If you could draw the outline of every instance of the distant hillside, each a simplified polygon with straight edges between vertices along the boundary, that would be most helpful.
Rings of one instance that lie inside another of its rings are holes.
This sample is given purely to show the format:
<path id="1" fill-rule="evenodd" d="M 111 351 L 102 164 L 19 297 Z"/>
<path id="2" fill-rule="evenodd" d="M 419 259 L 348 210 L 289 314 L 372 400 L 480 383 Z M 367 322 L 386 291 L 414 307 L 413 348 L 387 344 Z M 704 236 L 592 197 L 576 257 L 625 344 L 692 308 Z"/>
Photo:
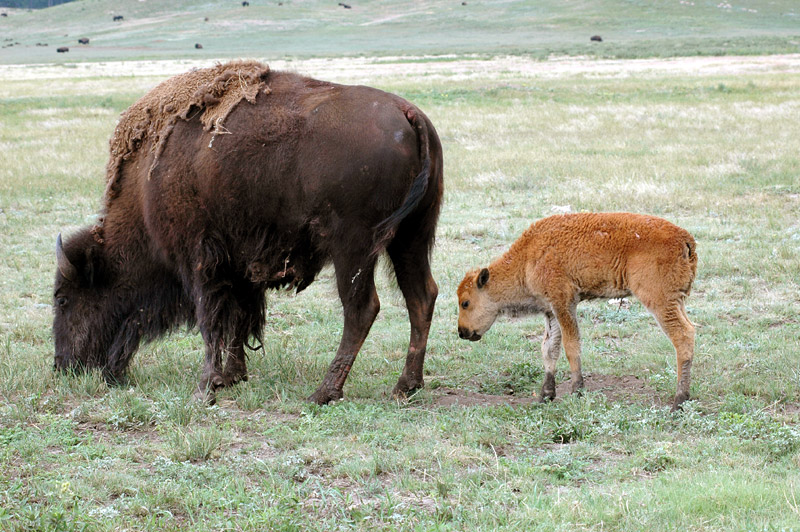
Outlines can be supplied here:
<path id="1" fill-rule="evenodd" d="M 695 55 L 759 54 L 800 52 L 800 2 L 796 0 L 741 0 L 728 2 L 698 0 L 428 0 L 401 3 L 394 0 L 347 1 L 348 9 L 336 0 L 250 0 L 247 7 L 240 1 L 80 0 L 41 10 L 15 10 L 0 19 L 0 63 L 62 62 L 195 57 L 206 58 L 243 57 L 277 58 L 323 56 L 462 54 L 524 54 L 542 58 L 554 55 L 580 55 L 610 58 L 661 57 Z M 67 53 L 56 53 L 57 47 L 70 47 Z M 78 38 L 90 39 L 88 44 L 78 44 Z"/>

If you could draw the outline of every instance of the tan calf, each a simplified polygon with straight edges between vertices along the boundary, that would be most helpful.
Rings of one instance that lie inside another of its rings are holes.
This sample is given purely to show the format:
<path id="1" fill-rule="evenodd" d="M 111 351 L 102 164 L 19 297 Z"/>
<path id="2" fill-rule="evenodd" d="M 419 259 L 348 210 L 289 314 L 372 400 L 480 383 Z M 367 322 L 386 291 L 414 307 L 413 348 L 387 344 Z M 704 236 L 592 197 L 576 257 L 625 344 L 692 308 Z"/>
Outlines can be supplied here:
<path id="1" fill-rule="evenodd" d="M 459 311 L 458 330 L 461 338 L 477 341 L 487 332 L 501 311 L 510 310 L 545 313 L 546 325 L 542 349 L 545 372 L 541 401 L 555 398 L 555 370 L 562 343 L 571 369 L 572 392 L 578 392 L 583 386 L 576 307 L 581 300 L 597 298 L 618 298 L 634 294 L 654 316 L 673 344 L 677 354 L 677 390 L 672 410 L 689 398 L 690 372 L 693 357 L 695 330 L 686 313 L 684 299 L 689 295 L 697 266 L 696 243 L 688 232 L 661 218 L 629 213 L 579 213 L 548 217 L 532 224 L 505 254 L 485 268 L 469 271 L 458 288 Z"/>

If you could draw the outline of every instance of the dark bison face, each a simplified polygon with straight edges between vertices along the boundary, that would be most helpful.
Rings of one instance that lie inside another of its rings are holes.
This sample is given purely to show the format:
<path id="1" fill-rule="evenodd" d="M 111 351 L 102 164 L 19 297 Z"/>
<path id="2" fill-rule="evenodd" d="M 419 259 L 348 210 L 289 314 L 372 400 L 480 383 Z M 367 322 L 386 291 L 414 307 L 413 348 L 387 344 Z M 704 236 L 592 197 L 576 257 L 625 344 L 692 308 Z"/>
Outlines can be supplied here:
<path id="1" fill-rule="evenodd" d="M 62 245 L 61 234 L 57 240 L 56 251 L 58 266 L 55 277 L 53 307 L 54 311 L 53 332 L 55 347 L 55 368 L 60 370 L 89 368 L 105 366 L 116 326 L 113 309 L 113 299 L 108 292 L 108 276 L 102 256 L 102 246 L 96 243 L 88 230 L 84 230 L 68 240 L 66 246 Z"/>

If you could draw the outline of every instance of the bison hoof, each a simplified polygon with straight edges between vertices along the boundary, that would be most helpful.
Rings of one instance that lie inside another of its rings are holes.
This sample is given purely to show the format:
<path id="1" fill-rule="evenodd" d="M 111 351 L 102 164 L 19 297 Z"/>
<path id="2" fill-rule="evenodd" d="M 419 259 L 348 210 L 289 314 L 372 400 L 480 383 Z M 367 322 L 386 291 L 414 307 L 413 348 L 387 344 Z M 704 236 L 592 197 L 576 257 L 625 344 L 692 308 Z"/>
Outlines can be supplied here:
<path id="1" fill-rule="evenodd" d="M 339 400 L 343 398 L 343 392 L 340 390 L 330 389 L 326 389 L 320 388 L 313 394 L 307 399 L 319 405 L 325 405 L 331 402 Z"/>
<path id="2" fill-rule="evenodd" d="M 689 399 L 689 393 L 680 393 L 675 396 L 671 411 L 674 412 L 680 409 L 683 403 Z"/>
<path id="3" fill-rule="evenodd" d="M 399 400 L 404 400 L 413 395 L 424 387 L 424 380 L 410 380 L 401 376 L 392 392 L 392 397 Z"/>
<path id="4" fill-rule="evenodd" d="M 123 387 L 129 385 L 129 380 L 128 375 L 124 373 L 118 374 L 104 373 L 103 377 L 106 383 L 110 387 Z"/>
<path id="5" fill-rule="evenodd" d="M 216 402 L 216 390 L 224 387 L 224 380 L 222 376 L 218 374 L 216 374 L 211 377 L 201 379 L 197 389 L 193 395 L 193 398 L 197 401 L 212 407 Z"/>
<path id="6" fill-rule="evenodd" d="M 212 406 L 216 404 L 216 395 L 213 391 L 209 390 L 208 391 L 199 389 L 192 396 L 193 400 L 203 405 Z"/>
<path id="7" fill-rule="evenodd" d="M 223 375 L 223 385 L 226 387 L 230 387 L 235 385 L 240 382 L 244 382 L 248 381 L 248 376 L 246 373 L 242 374 L 227 374 Z"/>

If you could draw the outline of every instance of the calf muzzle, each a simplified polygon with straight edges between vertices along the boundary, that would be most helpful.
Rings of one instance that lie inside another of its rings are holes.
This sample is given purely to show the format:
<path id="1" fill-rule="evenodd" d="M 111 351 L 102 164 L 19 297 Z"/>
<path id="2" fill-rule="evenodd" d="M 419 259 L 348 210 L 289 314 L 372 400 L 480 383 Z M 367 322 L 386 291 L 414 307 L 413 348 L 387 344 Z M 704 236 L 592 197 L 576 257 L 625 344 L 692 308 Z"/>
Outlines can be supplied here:
<path id="1" fill-rule="evenodd" d="M 481 335 L 477 334 L 477 332 L 468 329 L 463 327 L 458 327 L 458 333 L 460 338 L 472 341 L 477 341 L 481 339 Z"/>

